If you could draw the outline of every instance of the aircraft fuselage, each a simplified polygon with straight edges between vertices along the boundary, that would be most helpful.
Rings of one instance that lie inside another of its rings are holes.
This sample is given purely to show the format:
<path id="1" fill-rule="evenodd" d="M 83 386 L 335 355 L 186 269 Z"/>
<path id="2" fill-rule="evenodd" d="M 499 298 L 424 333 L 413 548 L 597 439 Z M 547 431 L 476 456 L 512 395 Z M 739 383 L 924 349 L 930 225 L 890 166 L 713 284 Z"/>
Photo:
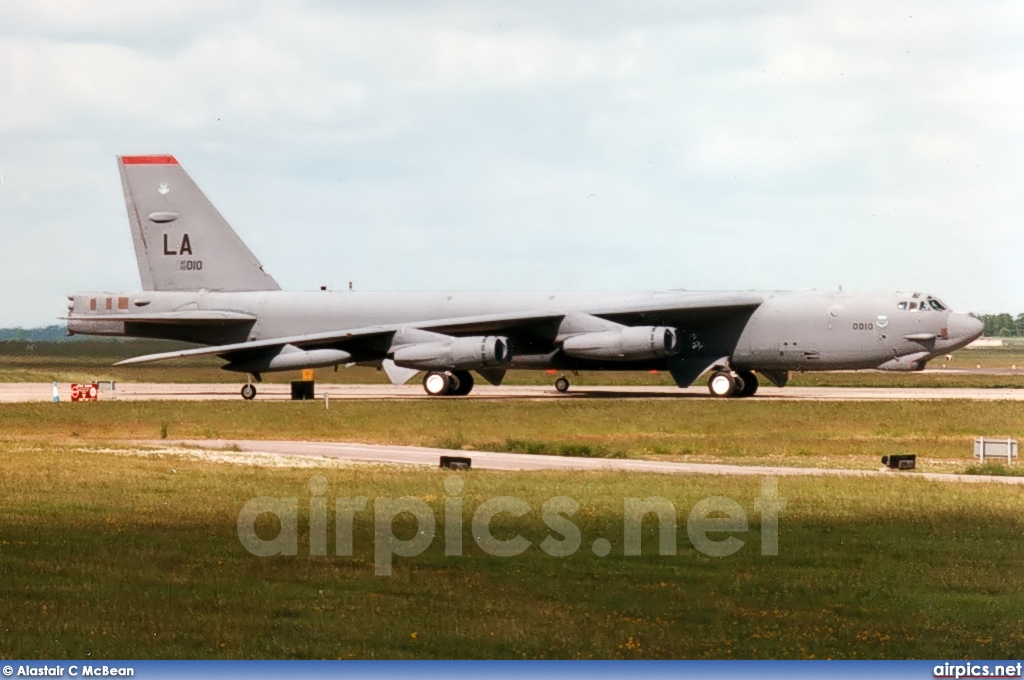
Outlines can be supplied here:
<path id="1" fill-rule="evenodd" d="M 611 305 L 644 309 L 701 303 L 737 294 L 675 291 L 622 293 L 524 292 L 354 292 L 350 291 L 172 292 L 144 291 L 132 293 L 80 293 L 69 297 L 69 331 L 73 333 L 170 339 L 213 345 L 391 324 L 401 324 L 502 313 L 584 313 Z M 633 323 L 676 327 L 679 335 L 679 354 L 727 357 L 731 366 L 738 370 L 797 371 L 885 368 L 892 370 L 917 370 L 928 360 L 962 347 L 980 335 L 981 323 L 972 317 L 952 312 L 929 296 L 898 293 L 864 294 L 817 291 L 746 293 L 760 298 L 760 304 L 744 313 L 708 313 L 705 318 L 688 317 L 683 324 L 671 312 L 638 312 Z M 638 361 L 599 361 L 576 359 L 558 351 L 558 328 L 539 326 L 516 341 L 510 368 L 536 368 L 630 370 L 666 368 L 667 358 Z M 174 324 L 132 321 L 134 315 L 198 311 L 229 312 L 252 317 L 250 322 Z"/>

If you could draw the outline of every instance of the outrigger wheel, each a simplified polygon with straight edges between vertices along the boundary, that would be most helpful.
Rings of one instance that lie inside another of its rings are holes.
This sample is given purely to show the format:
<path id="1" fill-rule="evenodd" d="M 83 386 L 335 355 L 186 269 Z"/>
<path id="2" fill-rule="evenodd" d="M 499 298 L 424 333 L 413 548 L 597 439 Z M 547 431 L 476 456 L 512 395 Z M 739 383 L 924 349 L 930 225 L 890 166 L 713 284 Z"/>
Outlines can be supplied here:
<path id="1" fill-rule="evenodd" d="M 246 400 L 252 400 L 256 397 L 257 391 L 255 386 L 250 383 L 248 383 L 241 388 L 241 396 Z"/>

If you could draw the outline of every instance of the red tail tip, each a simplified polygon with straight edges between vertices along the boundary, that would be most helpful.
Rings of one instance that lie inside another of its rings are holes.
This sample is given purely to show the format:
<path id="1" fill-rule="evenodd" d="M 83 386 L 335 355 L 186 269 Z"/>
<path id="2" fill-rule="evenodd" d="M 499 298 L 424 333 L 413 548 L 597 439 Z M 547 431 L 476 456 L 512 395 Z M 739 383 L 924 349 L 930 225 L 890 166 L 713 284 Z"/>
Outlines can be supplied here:
<path id="1" fill-rule="evenodd" d="M 178 163 L 174 157 L 169 155 L 147 155 L 143 156 L 122 156 L 121 160 L 124 165 L 149 164 L 170 164 L 177 165 Z"/>

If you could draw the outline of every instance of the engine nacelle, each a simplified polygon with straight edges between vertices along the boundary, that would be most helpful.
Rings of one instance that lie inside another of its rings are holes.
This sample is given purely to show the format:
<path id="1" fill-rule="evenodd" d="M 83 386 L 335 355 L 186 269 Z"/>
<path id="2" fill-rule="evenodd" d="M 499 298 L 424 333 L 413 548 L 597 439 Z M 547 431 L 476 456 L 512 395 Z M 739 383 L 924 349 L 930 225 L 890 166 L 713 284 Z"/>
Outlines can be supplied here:
<path id="1" fill-rule="evenodd" d="M 581 334 L 566 339 L 563 343 L 562 348 L 565 354 L 571 357 L 585 359 L 619 361 L 641 360 L 671 356 L 678 351 L 678 341 L 676 329 L 669 327 L 654 326 L 652 327 L 627 327 L 622 329 Z"/>
<path id="2" fill-rule="evenodd" d="M 495 367 L 507 364 L 511 359 L 510 345 L 507 337 L 495 336 L 471 336 L 448 340 L 413 344 L 401 347 L 394 351 L 392 358 L 395 364 L 401 367 L 425 370 L 463 370 Z"/>

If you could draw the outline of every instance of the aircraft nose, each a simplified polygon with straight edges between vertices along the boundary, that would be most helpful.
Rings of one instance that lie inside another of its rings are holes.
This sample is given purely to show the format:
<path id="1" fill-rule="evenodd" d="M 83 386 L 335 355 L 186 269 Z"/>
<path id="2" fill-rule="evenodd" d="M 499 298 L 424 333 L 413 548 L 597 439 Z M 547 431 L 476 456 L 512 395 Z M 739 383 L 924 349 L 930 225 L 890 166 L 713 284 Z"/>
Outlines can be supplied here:
<path id="1" fill-rule="evenodd" d="M 984 325 L 982 321 L 967 314 L 951 313 L 947 320 L 947 325 L 949 336 L 957 341 L 969 342 L 981 336 L 984 329 Z"/>

